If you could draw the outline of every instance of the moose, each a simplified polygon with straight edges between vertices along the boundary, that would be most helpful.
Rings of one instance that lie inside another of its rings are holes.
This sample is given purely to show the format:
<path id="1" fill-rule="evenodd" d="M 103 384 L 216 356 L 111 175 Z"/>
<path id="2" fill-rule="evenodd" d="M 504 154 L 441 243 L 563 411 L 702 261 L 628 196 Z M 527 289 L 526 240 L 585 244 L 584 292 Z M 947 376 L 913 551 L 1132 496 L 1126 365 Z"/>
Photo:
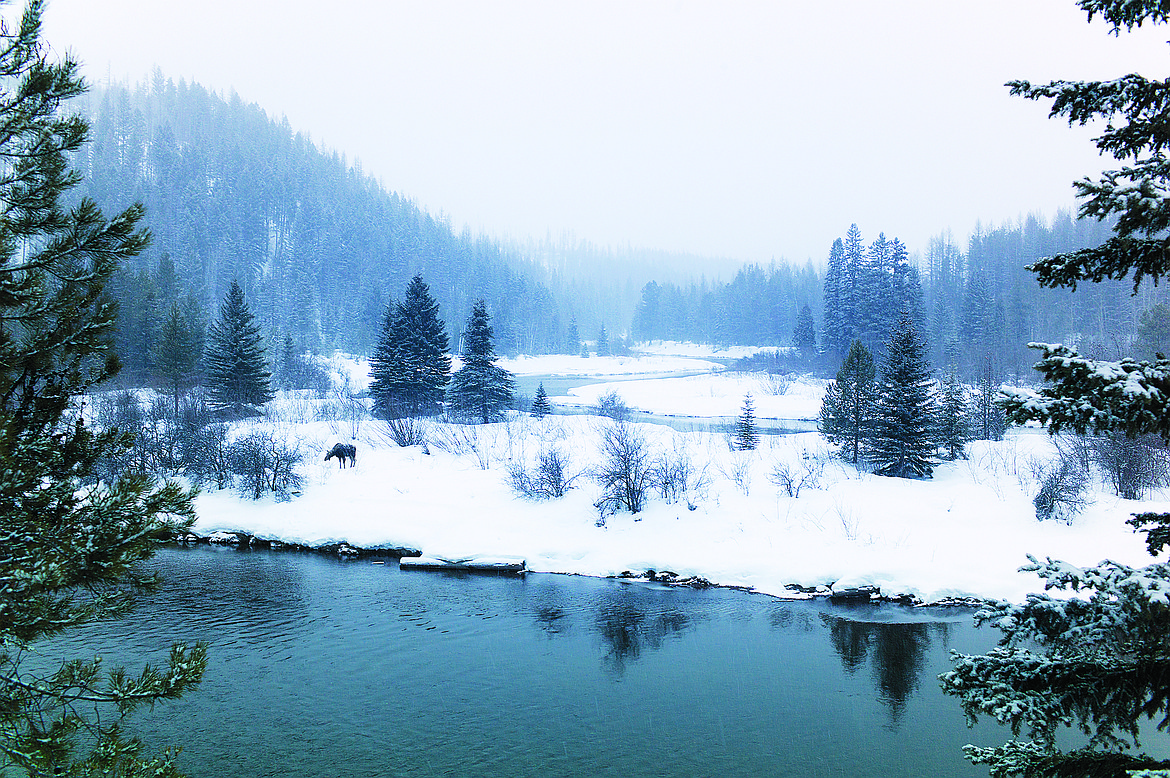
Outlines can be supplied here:
<path id="1" fill-rule="evenodd" d="M 326 454 L 324 461 L 328 462 L 332 457 L 337 457 L 339 461 L 339 469 L 346 467 L 347 460 L 350 467 L 356 466 L 356 447 L 351 444 L 336 443 Z"/>

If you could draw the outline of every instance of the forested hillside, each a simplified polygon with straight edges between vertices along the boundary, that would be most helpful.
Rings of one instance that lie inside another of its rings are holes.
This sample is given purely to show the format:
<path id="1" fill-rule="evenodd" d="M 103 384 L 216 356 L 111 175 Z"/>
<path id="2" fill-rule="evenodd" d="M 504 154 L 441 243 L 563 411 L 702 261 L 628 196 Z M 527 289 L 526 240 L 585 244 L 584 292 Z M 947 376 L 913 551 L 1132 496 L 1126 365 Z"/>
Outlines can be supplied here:
<path id="1" fill-rule="evenodd" d="M 148 375 L 153 342 L 172 303 L 178 300 L 192 317 L 210 318 L 234 279 L 239 281 L 266 335 L 279 343 L 289 334 L 300 347 L 369 353 L 379 333 L 388 301 L 401 295 L 413 274 L 423 274 L 437 300 L 449 330 L 457 338 L 477 297 L 488 301 L 501 352 L 540 353 L 562 349 L 569 324 L 542 278 L 543 271 L 486 238 L 455 232 L 444 219 L 424 212 L 405 196 L 389 191 L 340 153 L 320 149 L 310 138 L 234 95 L 226 100 L 196 84 L 176 83 L 157 74 L 150 85 L 97 87 L 71 105 L 90 120 L 92 140 L 73 161 L 85 180 L 77 193 L 92 196 L 108 213 L 142 200 L 155 242 L 112 286 L 121 304 L 119 350 L 132 378 Z"/>

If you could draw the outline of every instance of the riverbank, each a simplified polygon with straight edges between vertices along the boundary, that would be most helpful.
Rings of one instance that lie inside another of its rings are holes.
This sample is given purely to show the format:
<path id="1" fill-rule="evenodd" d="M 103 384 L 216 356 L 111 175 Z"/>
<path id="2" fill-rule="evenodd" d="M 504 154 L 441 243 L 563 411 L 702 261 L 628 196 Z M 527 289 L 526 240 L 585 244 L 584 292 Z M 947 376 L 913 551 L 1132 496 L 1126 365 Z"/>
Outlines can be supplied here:
<path id="1" fill-rule="evenodd" d="M 1088 566 L 1107 558 L 1138 567 L 1150 563 L 1142 539 L 1124 522 L 1134 512 L 1170 509 L 1165 492 L 1140 501 L 1119 500 L 1100 480 L 1085 493 L 1087 505 L 1070 523 L 1036 520 L 1033 502 L 1043 465 L 1054 456 L 1051 441 L 1041 429 L 1013 429 L 1003 441 L 971 443 L 966 460 L 939 464 L 932 480 L 915 481 L 874 476 L 842 462 L 816 433 L 764 437 L 757 451 L 732 451 L 724 434 L 635 423 L 652 461 L 688 462 L 691 488 L 670 501 L 652 489 L 642 513 L 620 512 L 599 521 L 600 488 L 590 474 L 600 461 L 600 436 L 611 420 L 593 416 L 514 417 L 504 424 L 427 426 L 428 446 L 399 447 L 390 440 L 384 424 L 370 420 L 327 419 L 305 398 L 282 398 L 266 419 L 239 423 L 235 435 L 260 426 L 301 447 L 302 493 L 289 501 L 243 499 L 233 491 L 209 491 L 198 497 L 197 535 L 229 530 L 309 548 L 345 543 L 360 550 L 396 546 L 447 559 L 499 556 L 524 559 L 529 570 L 605 577 L 662 570 L 781 597 L 807 596 L 808 590 L 872 588 L 889 597 L 932 603 L 972 597 L 1020 600 L 1042 584 L 1034 575 L 1017 572 L 1031 554 Z M 537 501 L 522 498 L 510 486 L 510 468 L 534 468 L 539 454 L 555 449 L 564 454 L 573 487 L 560 499 Z M 712 398 L 759 391 L 759 376 L 716 374 L 687 378 L 659 394 L 672 408 L 687 407 L 684 386 L 695 406 Z M 337 440 L 352 440 L 358 445 L 357 467 L 342 469 L 322 457 Z M 807 404 L 817 382 L 805 382 L 791 397 Z"/>

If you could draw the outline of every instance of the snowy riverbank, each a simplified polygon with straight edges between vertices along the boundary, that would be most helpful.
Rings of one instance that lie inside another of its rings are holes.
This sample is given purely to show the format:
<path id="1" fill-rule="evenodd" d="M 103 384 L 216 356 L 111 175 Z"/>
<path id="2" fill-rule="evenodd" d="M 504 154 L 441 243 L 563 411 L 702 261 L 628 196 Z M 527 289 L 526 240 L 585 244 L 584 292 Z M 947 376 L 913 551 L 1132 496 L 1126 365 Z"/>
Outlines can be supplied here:
<path id="1" fill-rule="evenodd" d="M 1004 441 L 971 443 L 969 459 L 940 465 L 932 481 L 910 481 L 863 474 L 833 457 L 816 433 L 764 437 L 757 452 L 731 452 L 723 434 L 679 431 L 657 425 L 638 425 L 652 452 L 688 458 L 706 477 L 689 501 L 666 502 L 656 493 L 641 514 L 618 513 L 598 527 L 597 486 L 584 474 L 597 460 L 599 430 L 608 420 L 590 416 L 554 416 L 538 421 L 525 416 L 490 426 L 432 427 L 429 447 L 398 448 L 378 421 L 319 420 L 329 399 L 285 396 L 271 405 L 269 419 L 239 425 L 234 434 L 260 425 L 297 444 L 305 455 L 302 494 L 291 501 L 247 500 L 230 491 L 207 491 L 198 498 L 198 533 L 229 530 L 313 546 L 344 541 L 360 547 L 409 546 L 435 557 L 522 557 L 530 570 L 605 576 L 627 571 L 664 570 L 779 596 L 793 596 L 787 586 L 877 586 L 886 596 L 911 595 L 925 601 L 974 596 L 1020 600 L 1040 585 L 1035 576 L 1016 572 L 1029 553 L 1089 566 L 1107 558 L 1138 566 L 1150 562 L 1141 539 L 1124 522 L 1133 511 L 1170 510 L 1170 494 L 1141 502 L 1119 500 L 1097 483 L 1086 509 L 1070 524 L 1036 521 L 1032 501 L 1038 487 L 1035 464 L 1053 456 L 1048 435 L 1037 429 L 1012 430 Z M 759 376 L 711 373 L 682 379 L 654 379 L 588 387 L 556 402 L 585 404 L 611 388 L 638 410 L 696 415 L 737 415 L 745 392 L 752 391 L 759 416 L 798 418 L 816 416 L 823 382 L 799 382 L 778 396 L 765 393 Z M 555 446 L 568 454 L 571 472 L 582 474 L 564 498 L 539 503 L 518 497 L 508 483 L 508 464 L 533 463 L 539 451 Z M 358 446 L 357 467 L 342 470 L 322 458 L 332 443 L 353 438 Z M 814 471 L 796 497 L 776 483 L 778 471 L 795 478 Z M 532 374 L 551 374 L 550 365 L 531 358 L 524 366 Z M 646 362 L 646 372 L 662 373 L 661 365 Z M 361 367 L 348 367 L 355 382 Z"/>

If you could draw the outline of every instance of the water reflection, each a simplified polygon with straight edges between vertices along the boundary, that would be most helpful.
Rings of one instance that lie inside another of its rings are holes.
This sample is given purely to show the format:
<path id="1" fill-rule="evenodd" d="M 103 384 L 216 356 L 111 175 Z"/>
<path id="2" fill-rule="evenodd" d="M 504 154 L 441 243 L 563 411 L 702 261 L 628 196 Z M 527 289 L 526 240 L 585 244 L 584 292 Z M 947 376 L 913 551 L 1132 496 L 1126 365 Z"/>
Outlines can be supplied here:
<path id="1" fill-rule="evenodd" d="M 846 673 L 854 675 L 870 658 L 879 698 L 886 705 L 891 725 L 897 725 L 905 712 L 907 702 L 918 687 L 926 666 L 926 660 L 933 640 L 937 639 L 944 647 L 949 639 L 951 624 L 944 622 L 927 622 L 863 621 L 824 612 L 820 617 L 829 628 L 831 643 Z"/>
<path id="2" fill-rule="evenodd" d="M 660 649 L 666 636 L 680 633 L 692 626 L 692 616 L 663 602 L 661 597 L 647 597 L 648 592 L 642 591 L 635 585 L 622 585 L 599 602 L 594 624 L 606 652 L 602 659 L 604 667 L 618 675 L 624 674 L 627 661 L 637 660 L 644 648 Z"/>

